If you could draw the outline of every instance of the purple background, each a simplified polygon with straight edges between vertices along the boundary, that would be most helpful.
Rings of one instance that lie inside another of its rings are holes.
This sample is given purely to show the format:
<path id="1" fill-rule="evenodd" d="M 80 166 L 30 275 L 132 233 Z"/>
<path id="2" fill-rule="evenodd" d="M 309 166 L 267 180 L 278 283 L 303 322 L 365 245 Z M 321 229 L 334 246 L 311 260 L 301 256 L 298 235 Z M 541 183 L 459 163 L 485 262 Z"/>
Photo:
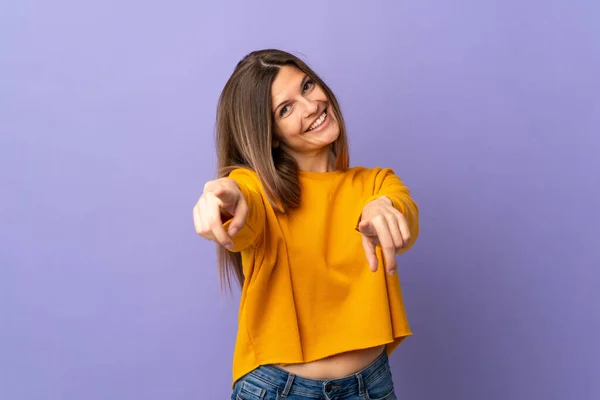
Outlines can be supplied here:
<path id="1" fill-rule="evenodd" d="M 260 1 L 260 5 L 235 2 L 162 1 L 43 1 L 12 0 L 0 7 L 0 398 L 22 400 L 227 399 L 236 326 L 237 298 L 219 294 L 214 245 L 195 236 L 191 210 L 214 171 L 213 129 L 217 97 L 237 61 L 250 50 L 274 46 L 301 54 L 330 85 L 341 102 L 349 129 L 352 165 L 391 166 L 407 183 L 421 209 L 422 234 L 415 248 L 398 259 L 407 308 L 414 333 L 391 357 L 398 397 L 405 399 L 600 399 L 600 256 L 598 226 L 600 218 L 600 5 L 597 1 L 481 0 L 389 2 L 306 1 L 302 2 Z"/>

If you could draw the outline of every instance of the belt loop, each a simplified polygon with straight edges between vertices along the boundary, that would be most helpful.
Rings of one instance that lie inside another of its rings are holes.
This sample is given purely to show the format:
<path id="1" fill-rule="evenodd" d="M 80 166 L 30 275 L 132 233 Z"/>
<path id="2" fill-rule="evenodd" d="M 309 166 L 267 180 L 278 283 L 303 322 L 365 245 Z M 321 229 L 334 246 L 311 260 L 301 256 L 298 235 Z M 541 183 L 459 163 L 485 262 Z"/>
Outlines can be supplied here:
<path id="1" fill-rule="evenodd" d="M 295 378 L 295 374 L 291 373 L 289 373 L 287 381 L 283 391 L 281 394 L 282 397 L 287 397 L 291 389 L 293 382 Z"/>
<path id="2" fill-rule="evenodd" d="M 361 373 L 356 373 L 355 376 L 357 379 L 358 380 L 359 396 L 364 396 L 365 392 L 363 377 Z"/>

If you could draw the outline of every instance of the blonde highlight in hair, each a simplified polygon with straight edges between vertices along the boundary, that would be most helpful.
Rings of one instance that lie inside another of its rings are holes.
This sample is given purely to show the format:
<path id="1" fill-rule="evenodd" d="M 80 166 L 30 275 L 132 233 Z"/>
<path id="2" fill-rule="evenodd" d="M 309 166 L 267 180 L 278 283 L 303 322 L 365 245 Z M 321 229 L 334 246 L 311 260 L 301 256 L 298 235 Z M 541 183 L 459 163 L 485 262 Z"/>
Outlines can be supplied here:
<path id="1" fill-rule="evenodd" d="M 271 86 L 281 67 L 288 65 L 297 67 L 311 78 L 325 93 L 339 126 L 340 132 L 335 142 L 330 145 L 335 159 L 335 169 L 345 171 L 349 166 L 349 153 L 345 126 L 340 107 L 333 93 L 321 78 L 301 59 L 287 52 L 274 49 L 266 49 L 252 52 L 244 57 L 237 65 L 219 97 L 216 122 L 216 146 L 219 178 L 228 176 L 231 171 L 237 168 L 245 168 L 255 171 L 274 211 L 283 213 L 300 205 L 301 190 L 298 177 L 298 167 L 294 159 L 280 148 L 274 148 L 272 144 L 274 139 L 271 93 Z M 230 288 L 232 275 L 241 287 L 244 281 L 241 254 L 231 252 L 222 246 L 217 244 L 217 257 L 222 289 L 225 285 Z"/>

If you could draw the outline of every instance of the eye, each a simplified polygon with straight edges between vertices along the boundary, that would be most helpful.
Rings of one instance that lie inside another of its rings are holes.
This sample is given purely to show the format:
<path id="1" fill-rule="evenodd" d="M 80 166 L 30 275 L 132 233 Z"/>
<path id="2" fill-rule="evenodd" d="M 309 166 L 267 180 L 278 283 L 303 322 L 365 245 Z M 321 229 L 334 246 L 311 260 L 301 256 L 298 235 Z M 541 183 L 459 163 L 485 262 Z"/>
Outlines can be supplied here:
<path id="1" fill-rule="evenodd" d="M 314 84 L 312 80 L 307 80 L 304 85 L 303 90 L 305 92 L 309 90 Z"/>
<path id="2" fill-rule="evenodd" d="M 289 110 L 289 106 L 285 105 L 287 106 L 282 107 L 280 111 L 280 116 L 284 116 L 288 111 Z"/>

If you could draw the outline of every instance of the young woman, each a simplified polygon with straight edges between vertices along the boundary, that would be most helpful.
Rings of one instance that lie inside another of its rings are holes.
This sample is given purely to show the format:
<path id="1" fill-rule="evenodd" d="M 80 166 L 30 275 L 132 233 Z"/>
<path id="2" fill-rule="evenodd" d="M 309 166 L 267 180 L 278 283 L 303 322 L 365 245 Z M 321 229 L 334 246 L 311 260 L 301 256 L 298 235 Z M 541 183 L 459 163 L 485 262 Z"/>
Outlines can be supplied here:
<path id="1" fill-rule="evenodd" d="M 219 178 L 205 184 L 203 193 L 193 210 L 195 228 L 199 235 L 218 244 L 218 258 L 222 281 L 230 285 L 230 276 L 235 277 L 242 288 L 237 338 L 233 360 L 233 399 L 396 399 L 387 357 L 411 332 L 405 314 L 395 256 L 411 248 L 418 235 L 418 209 L 407 188 L 390 168 L 350 167 L 345 126 L 337 100 L 325 83 L 299 58 L 279 50 L 254 51 L 239 62 L 221 94 L 218 105 L 216 134 Z"/>

